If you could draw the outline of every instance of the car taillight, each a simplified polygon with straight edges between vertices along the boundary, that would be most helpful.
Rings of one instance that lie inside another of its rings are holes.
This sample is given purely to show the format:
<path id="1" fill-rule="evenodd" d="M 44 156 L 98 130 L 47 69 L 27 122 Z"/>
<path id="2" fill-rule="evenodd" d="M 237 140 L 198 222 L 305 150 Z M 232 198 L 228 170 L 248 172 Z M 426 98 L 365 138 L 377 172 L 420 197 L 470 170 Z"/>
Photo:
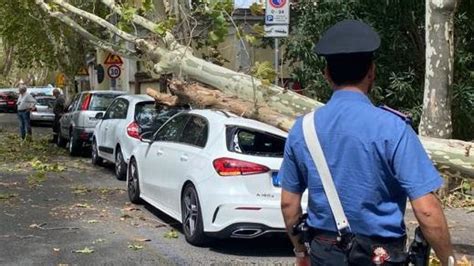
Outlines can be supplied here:
<path id="1" fill-rule="evenodd" d="M 91 100 L 91 94 L 88 94 L 84 97 L 86 97 L 83 102 L 81 106 L 81 110 L 88 110 Z"/>
<path id="2" fill-rule="evenodd" d="M 137 123 L 135 122 L 131 122 L 127 127 L 127 132 L 128 136 L 132 137 L 133 138 L 139 139 L 140 138 L 139 127 Z"/>
<path id="3" fill-rule="evenodd" d="M 213 165 L 218 174 L 222 176 L 250 175 L 264 173 L 270 171 L 268 167 L 258 164 L 250 162 L 229 158 L 220 158 L 213 161 Z"/>

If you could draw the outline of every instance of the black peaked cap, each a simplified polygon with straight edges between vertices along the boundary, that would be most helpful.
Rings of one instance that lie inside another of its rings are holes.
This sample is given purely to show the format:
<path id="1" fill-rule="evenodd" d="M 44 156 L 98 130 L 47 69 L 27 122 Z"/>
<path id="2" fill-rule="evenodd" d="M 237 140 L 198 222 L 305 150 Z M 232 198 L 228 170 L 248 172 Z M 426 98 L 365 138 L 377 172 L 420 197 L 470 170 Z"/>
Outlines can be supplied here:
<path id="1" fill-rule="evenodd" d="M 337 23 L 327 30 L 316 45 L 314 50 L 319 55 L 325 56 L 339 54 L 366 53 L 373 52 L 379 48 L 380 44 L 380 38 L 377 32 L 374 31 L 372 27 L 360 21 L 354 20 L 344 20 Z"/>

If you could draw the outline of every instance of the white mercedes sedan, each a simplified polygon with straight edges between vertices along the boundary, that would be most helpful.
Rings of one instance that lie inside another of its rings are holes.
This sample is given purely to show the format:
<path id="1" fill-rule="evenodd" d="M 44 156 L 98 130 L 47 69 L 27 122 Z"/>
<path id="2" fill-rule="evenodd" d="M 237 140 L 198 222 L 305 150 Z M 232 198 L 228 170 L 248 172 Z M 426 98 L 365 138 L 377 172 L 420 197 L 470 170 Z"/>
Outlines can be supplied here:
<path id="1" fill-rule="evenodd" d="M 127 184 L 129 199 L 134 203 L 145 201 L 182 223 L 186 240 L 193 245 L 205 245 L 213 238 L 253 238 L 269 233 L 284 233 L 285 228 L 280 206 L 281 187 L 277 176 L 282 160 L 287 133 L 272 126 L 253 120 L 243 118 L 230 113 L 213 110 L 194 110 L 182 112 L 174 116 L 153 134 L 142 136 L 141 141 L 132 152 L 127 173 Z"/>

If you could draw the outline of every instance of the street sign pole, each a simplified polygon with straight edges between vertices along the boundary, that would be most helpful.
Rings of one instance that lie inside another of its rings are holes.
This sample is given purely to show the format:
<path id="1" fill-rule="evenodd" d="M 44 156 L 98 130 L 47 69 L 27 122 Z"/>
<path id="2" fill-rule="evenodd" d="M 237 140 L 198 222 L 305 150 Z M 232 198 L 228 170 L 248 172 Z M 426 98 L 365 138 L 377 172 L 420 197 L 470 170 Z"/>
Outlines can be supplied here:
<path id="1" fill-rule="evenodd" d="M 279 77 L 279 40 L 276 36 L 276 38 L 274 38 L 275 52 L 274 64 L 275 68 L 276 76 L 275 81 L 275 85 L 279 86 L 278 85 Z"/>
<path id="2" fill-rule="evenodd" d="M 269 37 L 274 38 L 275 53 L 274 58 L 274 66 L 276 74 L 275 85 L 278 85 L 281 74 L 279 70 L 280 66 L 279 61 L 279 38 L 288 37 L 289 27 L 289 22 L 290 10 L 289 5 L 290 0 L 266 0 L 265 17 L 265 37 Z"/>

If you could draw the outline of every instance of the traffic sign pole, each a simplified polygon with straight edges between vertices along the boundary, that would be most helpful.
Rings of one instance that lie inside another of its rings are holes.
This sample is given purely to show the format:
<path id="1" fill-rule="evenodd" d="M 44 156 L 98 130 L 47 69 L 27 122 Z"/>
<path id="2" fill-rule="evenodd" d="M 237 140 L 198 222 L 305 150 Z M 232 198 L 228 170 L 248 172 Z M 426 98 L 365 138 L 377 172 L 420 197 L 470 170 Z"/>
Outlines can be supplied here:
<path id="1" fill-rule="evenodd" d="M 280 66 L 279 61 L 279 38 L 288 36 L 288 28 L 289 23 L 290 11 L 289 4 L 290 0 L 266 0 L 265 17 L 265 37 L 271 37 L 275 38 L 274 41 L 275 50 L 274 61 L 274 65 L 276 74 L 275 85 L 278 85 L 279 81 L 280 74 L 281 74 L 279 70 Z"/>
<path id="2" fill-rule="evenodd" d="M 279 40 L 276 36 L 276 38 L 274 38 L 275 50 L 275 59 L 274 57 L 275 62 L 274 62 L 276 74 L 275 83 L 278 87 L 279 75 Z"/>

